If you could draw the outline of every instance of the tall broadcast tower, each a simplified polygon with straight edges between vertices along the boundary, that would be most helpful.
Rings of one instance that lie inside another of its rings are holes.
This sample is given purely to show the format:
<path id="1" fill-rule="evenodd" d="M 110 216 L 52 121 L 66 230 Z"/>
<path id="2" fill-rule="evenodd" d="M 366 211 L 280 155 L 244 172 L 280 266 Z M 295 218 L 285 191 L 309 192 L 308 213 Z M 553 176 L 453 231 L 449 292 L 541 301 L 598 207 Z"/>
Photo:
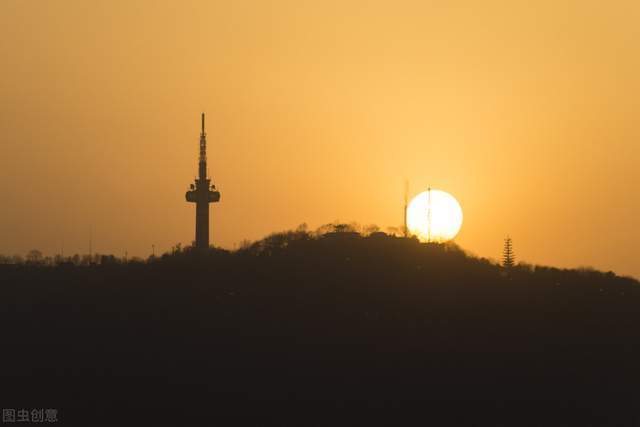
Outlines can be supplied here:
<path id="1" fill-rule="evenodd" d="M 206 139 L 205 126 L 205 116 L 202 112 L 202 127 L 200 137 L 199 170 L 199 176 L 195 180 L 195 184 L 190 184 L 190 190 L 186 192 L 185 196 L 187 202 L 196 203 L 195 249 L 203 251 L 209 248 L 209 203 L 219 202 L 220 198 L 220 192 L 215 189 L 215 185 L 211 185 L 211 179 L 207 177 Z"/>

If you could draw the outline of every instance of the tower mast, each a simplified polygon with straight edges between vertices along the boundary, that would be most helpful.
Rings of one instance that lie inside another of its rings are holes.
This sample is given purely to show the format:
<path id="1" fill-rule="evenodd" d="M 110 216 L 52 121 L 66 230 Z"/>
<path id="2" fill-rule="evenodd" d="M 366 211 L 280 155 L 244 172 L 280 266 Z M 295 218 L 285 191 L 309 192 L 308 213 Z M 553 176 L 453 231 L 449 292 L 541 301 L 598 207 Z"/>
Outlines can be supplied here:
<path id="1" fill-rule="evenodd" d="M 195 248 L 200 251 L 206 251 L 209 247 L 209 204 L 220 201 L 220 192 L 215 189 L 215 185 L 211 185 L 211 180 L 207 175 L 206 137 L 205 128 L 205 113 L 201 114 L 201 130 L 199 148 L 198 178 L 195 179 L 195 183 L 191 185 L 191 189 L 185 193 L 186 202 L 196 203 Z"/>

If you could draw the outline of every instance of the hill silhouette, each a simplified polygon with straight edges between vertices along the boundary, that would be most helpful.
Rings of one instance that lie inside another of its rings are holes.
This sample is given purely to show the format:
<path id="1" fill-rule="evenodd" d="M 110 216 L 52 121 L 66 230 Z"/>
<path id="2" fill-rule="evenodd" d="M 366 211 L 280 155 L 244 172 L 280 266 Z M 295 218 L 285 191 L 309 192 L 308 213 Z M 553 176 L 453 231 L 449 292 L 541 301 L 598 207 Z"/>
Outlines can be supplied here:
<path id="1" fill-rule="evenodd" d="M 508 272 L 489 260 L 472 257 L 453 244 L 429 244 L 376 232 L 364 236 L 347 227 L 336 227 L 312 234 L 302 229 L 273 235 L 235 251 L 212 249 L 205 254 L 177 247 L 169 254 L 143 262 L 124 262 L 105 256 L 100 264 L 43 266 L 38 264 L 0 265 L 0 300 L 2 316 L 2 407 L 59 407 L 61 421 L 85 425 L 192 425 L 359 425 L 372 424 L 405 425 L 398 417 L 414 411 L 425 424 L 438 419 L 437 425 L 632 425 L 637 422 L 640 306 L 640 285 L 635 280 L 592 270 L 565 270 L 548 267 L 518 265 Z"/>

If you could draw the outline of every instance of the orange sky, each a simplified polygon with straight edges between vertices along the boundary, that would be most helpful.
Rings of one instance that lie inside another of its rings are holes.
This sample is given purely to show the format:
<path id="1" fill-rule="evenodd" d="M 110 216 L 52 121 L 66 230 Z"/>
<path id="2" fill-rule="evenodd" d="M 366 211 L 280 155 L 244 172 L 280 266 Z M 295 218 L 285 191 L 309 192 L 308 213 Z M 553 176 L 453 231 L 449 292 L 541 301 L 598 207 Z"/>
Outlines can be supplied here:
<path id="1" fill-rule="evenodd" d="M 65 253 L 87 252 L 89 231 L 92 227 L 95 252 L 148 256 L 154 243 L 159 252 L 178 242 L 189 244 L 193 238 L 194 206 L 185 202 L 184 193 L 196 174 L 200 110 L 208 113 L 209 167 L 223 199 L 212 211 L 213 242 L 225 248 L 306 222 L 312 228 L 336 220 L 388 227 L 402 224 L 403 179 L 408 179 L 415 194 L 429 185 L 452 193 L 462 204 L 465 218 L 457 243 L 476 255 L 499 258 L 504 235 L 512 235 L 518 260 L 569 267 L 588 266 L 639 276 L 640 214 L 640 130 L 638 122 L 640 91 L 640 3 L 636 1 L 344 1 L 62 1 L 0 1 L 0 197 L 0 253 L 12 254 L 38 248 L 51 255 L 64 245 Z"/>

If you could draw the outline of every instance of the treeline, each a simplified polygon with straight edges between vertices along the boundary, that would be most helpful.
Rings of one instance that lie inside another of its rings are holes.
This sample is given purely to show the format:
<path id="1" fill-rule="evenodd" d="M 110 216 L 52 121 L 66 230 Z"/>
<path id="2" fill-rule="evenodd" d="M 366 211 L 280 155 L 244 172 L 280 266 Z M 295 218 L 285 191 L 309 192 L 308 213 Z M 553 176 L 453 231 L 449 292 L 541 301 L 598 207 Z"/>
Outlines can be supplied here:
<path id="1" fill-rule="evenodd" d="M 151 254 L 146 258 L 135 256 L 130 257 L 99 253 L 66 255 L 60 254 L 46 255 L 38 249 L 31 249 L 25 254 L 4 255 L 0 253 L 0 265 L 11 265 L 50 266 L 65 265 L 84 266 L 105 264 L 107 265 L 129 263 L 143 263 L 156 261 L 159 257 Z M 316 238 L 326 233 L 337 232 L 347 233 L 348 232 L 357 233 L 364 236 L 380 232 L 380 228 L 375 225 L 362 226 L 357 223 L 343 223 L 335 222 L 323 225 L 314 231 L 309 231 L 306 224 L 302 224 L 294 231 L 275 233 L 267 239 L 273 239 L 275 235 L 291 236 L 295 233 L 302 233 L 307 236 Z M 166 257 L 182 253 L 189 253 L 193 250 L 192 246 L 183 247 L 181 243 L 177 243 L 166 253 L 159 256 Z M 395 227 L 388 227 L 386 232 L 390 235 L 400 235 L 400 230 Z M 240 249 L 246 249 L 255 243 L 245 240 L 240 245 Z"/>
<path id="2" fill-rule="evenodd" d="M 332 222 L 310 231 L 305 223 L 292 230 L 274 233 L 260 240 L 254 242 L 247 240 L 241 242 L 238 249 L 232 251 L 211 247 L 207 254 L 196 253 L 193 246 L 182 246 L 181 242 L 171 247 L 168 252 L 158 255 L 150 255 L 146 258 L 135 256 L 130 257 L 96 253 L 90 254 L 75 254 L 68 256 L 61 255 L 45 256 L 39 249 L 32 249 L 23 256 L 18 254 L 10 256 L 0 254 L 0 265 L 16 265 L 40 267 L 69 266 L 111 266 L 121 264 L 148 264 L 160 262 L 173 263 L 191 258 L 200 259 L 222 253 L 243 256 L 247 255 L 266 256 L 280 252 L 291 245 L 295 246 L 310 241 L 338 236 L 356 238 L 372 237 L 380 240 L 386 238 L 398 239 L 404 237 L 401 229 L 396 227 L 388 227 L 384 233 L 377 225 L 363 226 L 355 222 L 350 223 Z M 612 271 L 601 272 L 591 267 L 581 267 L 573 269 L 560 269 L 555 267 L 535 265 L 521 261 L 516 265 L 509 268 L 511 276 L 535 273 L 547 277 L 555 275 L 577 275 L 582 277 L 603 278 L 617 277 Z M 422 244 L 434 248 L 438 248 L 445 252 L 461 254 L 468 258 L 476 258 L 467 255 L 465 251 L 453 242 Z M 493 269 L 500 266 L 499 262 L 485 258 L 477 258 L 478 261 Z M 418 245 L 418 239 L 411 237 L 406 240 Z M 624 277 L 627 282 L 635 282 L 636 278 Z M 502 269 L 500 274 L 505 275 L 506 271 Z"/>
<path id="3" fill-rule="evenodd" d="M 106 255 L 98 253 L 90 254 L 75 254 L 68 256 L 58 254 L 51 256 L 46 256 L 39 250 L 33 249 L 27 252 L 25 256 L 18 254 L 12 256 L 0 255 L 0 265 L 23 265 L 32 266 L 51 267 L 61 265 L 88 266 L 90 265 L 109 264 L 132 262 L 136 263 L 145 262 L 145 260 L 139 257 L 132 257 L 128 259 L 124 257 L 120 258 L 110 254 Z"/>

